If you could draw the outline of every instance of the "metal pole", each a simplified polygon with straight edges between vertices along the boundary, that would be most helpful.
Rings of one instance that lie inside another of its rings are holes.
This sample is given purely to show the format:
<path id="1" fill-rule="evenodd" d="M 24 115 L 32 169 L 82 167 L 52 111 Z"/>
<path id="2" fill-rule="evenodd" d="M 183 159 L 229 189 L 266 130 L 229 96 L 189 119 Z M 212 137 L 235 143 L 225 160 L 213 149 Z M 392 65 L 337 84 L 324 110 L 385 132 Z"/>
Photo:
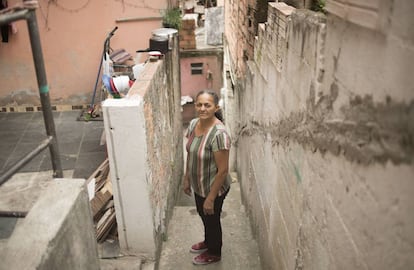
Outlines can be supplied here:
<path id="1" fill-rule="evenodd" d="M 43 115 L 47 135 L 52 137 L 52 140 L 49 146 L 51 156 L 53 171 L 53 178 L 63 178 L 63 173 L 59 153 L 54 121 L 51 106 L 49 92 L 49 88 L 47 84 L 46 74 L 40 40 L 35 10 L 30 8 L 27 20 L 29 34 L 32 51 L 35 67 L 37 80 L 38 84 L 41 103 L 42 107 Z"/>
<path id="2" fill-rule="evenodd" d="M 26 19 L 29 11 L 25 9 L 25 10 L 18 11 L 14 13 L 8 14 L 4 14 L 0 16 L 0 25 L 8 24 L 15 21 L 23 19 Z"/>
<path id="3" fill-rule="evenodd" d="M 22 218 L 27 217 L 25 216 L 29 213 L 25 211 L 0 211 L 0 217 L 5 217 L 12 218 L 10 217 L 18 218 Z"/>
<path id="4" fill-rule="evenodd" d="M 4 174 L 0 176 L 0 186 L 4 183 L 15 173 L 34 158 L 37 155 L 47 147 L 48 147 L 53 139 L 51 136 L 50 137 L 44 140 L 39 146 L 29 153 L 27 154 L 21 159 L 9 168 Z"/>

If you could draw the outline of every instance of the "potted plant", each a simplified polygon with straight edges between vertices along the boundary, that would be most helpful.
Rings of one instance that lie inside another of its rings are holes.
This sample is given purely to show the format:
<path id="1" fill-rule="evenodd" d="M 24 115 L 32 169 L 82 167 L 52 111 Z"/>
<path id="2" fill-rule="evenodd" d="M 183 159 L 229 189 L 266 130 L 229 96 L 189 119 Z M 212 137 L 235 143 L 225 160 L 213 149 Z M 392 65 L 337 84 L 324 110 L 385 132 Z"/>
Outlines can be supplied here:
<path id="1" fill-rule="evenodd" d="M 181 10 L 177 7 L 166 9 L 162 17 L 162 19 L 163 27 L 168 28 L 173 28 L 179 30 L 181 26 L 182 22 L 181 15 Z"/>

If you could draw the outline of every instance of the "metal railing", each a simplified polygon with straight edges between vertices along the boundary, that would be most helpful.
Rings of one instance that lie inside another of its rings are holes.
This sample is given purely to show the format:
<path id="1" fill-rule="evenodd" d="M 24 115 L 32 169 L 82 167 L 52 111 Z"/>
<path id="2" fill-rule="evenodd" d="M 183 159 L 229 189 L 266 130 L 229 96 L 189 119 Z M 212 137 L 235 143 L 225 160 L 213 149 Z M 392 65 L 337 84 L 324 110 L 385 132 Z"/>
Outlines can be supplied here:
<path id="1" fill-rule="evenodd" d="M 43 56 L 40 39 L 37 21 L 35 12 L 38 6 L 37 1 L 29 0 L 31 1 L 24 0 L 22 4 L 1 11 L 0 16 L 0 25 L 8 24 L 18 20 L 26 20 L 27 22 L 32 52 L 42 108 L 45 127 L 48 138 L 43 141 L 33 150 L 7 169 L 4 174 L 0 176 L 0 186 L 6 182 L 25 165 L 45 149 L 48 147 L 50 151 L 54 178 L 61 178 L 63 175 L 56 136 L 55 126 L 50 102 L 49 89 L 47 82 Z M 13 216 L 13 213 L 0 211 L 0 216 Z M 15 216 L 25 216 L 20 214 Z"/>

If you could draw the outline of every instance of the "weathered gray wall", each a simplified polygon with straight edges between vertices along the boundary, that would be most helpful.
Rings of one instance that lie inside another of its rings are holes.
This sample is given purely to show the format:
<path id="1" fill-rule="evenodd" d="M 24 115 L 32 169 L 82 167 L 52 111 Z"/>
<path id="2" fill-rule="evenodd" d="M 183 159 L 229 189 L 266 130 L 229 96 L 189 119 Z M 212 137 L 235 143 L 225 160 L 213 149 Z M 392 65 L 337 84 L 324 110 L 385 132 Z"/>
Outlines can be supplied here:
<path id="1" fill-rule="evenodd" d="M 414 67 L 414 36 L 410 26 L 413 22 L 414 1 L 393 1 L 392 7 L 378 12 L 385 17 L 387 24 L 374 29 L 355 24 L 329 13 L 325 15 L 302 10 L 293 11 L 281 3 L 270 3 L 268 22 L 259 26 L 259 35 L 255 47 L 255 60 L 248 63 L 247 79 L 235 93 L 238 109 L 235 120 L 238 126 L 235 139 L 237 147 L 237 167 L 242 186 L 244 200 L 248 207 L 259 242 L 264 269 L 414 269 L 414 196 L 414 143 L 414 77 L 410 74 Z"/>
<path id="2" fill-rule="evenodd" d="M 83 179 L 61 179 L 51 182 L 46 190 L 41 195 L 24 220 L 15 229 L 3 250 L 0 251 L 0 269 L 8 270 L 13 269 L 19 270 L 34 269 L 100 269 L 95 234 L 88 197 Z"/>
<path id="3" fill-rule="evenodd" d="M 205 40 L 206 44 L 211 45 L 221 45 L 223 44 L 223 40 L 222 36 L 224 31 L 224 23 L 223 25 L 224 17 L 224 7 L 213 7 L 205 9 L 205 14 L 206 18 L 205 21 Z"/>

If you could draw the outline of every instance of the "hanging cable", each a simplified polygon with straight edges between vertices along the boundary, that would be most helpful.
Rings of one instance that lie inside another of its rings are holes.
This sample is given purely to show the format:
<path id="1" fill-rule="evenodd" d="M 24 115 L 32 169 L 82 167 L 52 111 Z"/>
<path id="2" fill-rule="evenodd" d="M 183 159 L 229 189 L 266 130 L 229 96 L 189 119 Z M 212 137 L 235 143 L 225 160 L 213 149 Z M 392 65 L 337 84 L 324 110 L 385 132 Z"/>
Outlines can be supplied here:
<path id="1" fill-rule="evenodd" d="M 86 0 L 86 2 L 79 7 L 75 8 L 70 8 L 66 7 L 61 4 L 56 0 L 49 0 L 49 2 L 53 3 L 55 6 L 64 11 L 72 13 L 76 13 L 84 9 L 90 4 L 91 0 Z"/>

